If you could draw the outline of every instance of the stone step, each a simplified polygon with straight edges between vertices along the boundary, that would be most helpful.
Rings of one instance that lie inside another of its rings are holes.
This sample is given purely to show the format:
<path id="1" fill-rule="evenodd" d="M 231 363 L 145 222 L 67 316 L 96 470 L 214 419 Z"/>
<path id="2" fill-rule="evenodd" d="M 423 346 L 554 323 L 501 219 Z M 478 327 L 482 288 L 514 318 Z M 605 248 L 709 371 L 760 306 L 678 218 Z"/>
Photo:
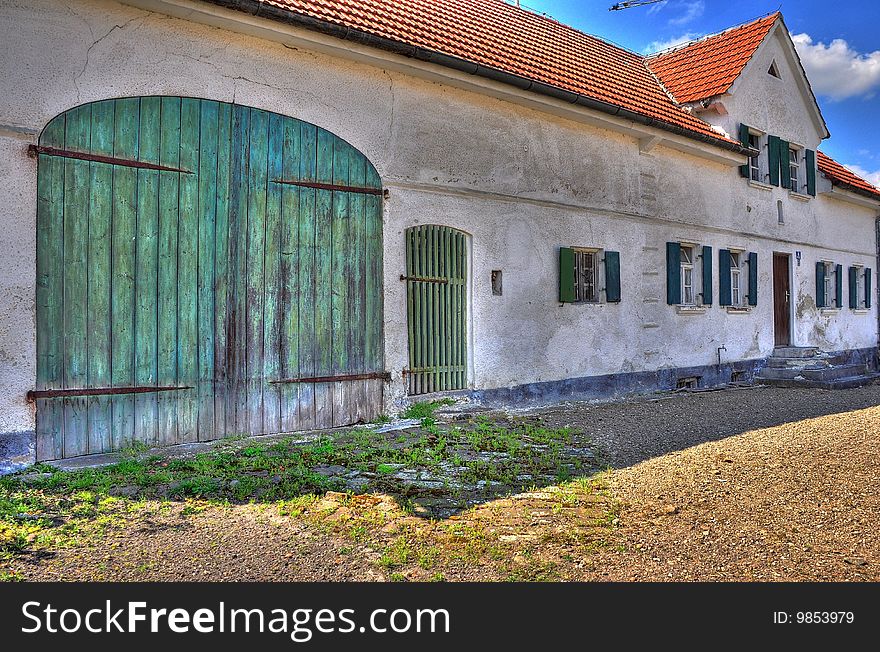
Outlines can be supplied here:
<path id="1" fill-rule="evenodd" d="M 822 368 L 823 369 L 814 369 L 806 368 L 799 371 L 804 377 L 809 380 L 829 381 L 849 377 L 855 377 L 865 375 L 868 371 L 866 365 L 862 364 L 860 365 L 856 364 L 854 365 L 845 365 Z"/>
<path id="2" fill-rule="evenodd" d="M 845 377 L 832 380 L 782 379 L 755 379 L 766 385 L 785 388 L 799 388 L 822 389 L 832 390 L 837 389 L 847 389 L 860 387 L 880 382 L 880 373 L 869 373 L 856 376 Z"/>
<path id="3" fill-rule="evenodd" d="M 813 357 L 819 354 L 819 349 L 815 347 L 776 347 L 773 353 L 773 357 L 782 358 L 808 358 Z"/>
<path id="4" fill-rule="evenodd" d="M 811 371 L 820 372 L 829 368 L 827 367 L 818 366 L 810 367 L 768 367 L 763 368 L 757 375 L 756 379 L 760 380 L 767 379 L 779 380 L 800 378 L 804 378 L 804 371 Z"/>
<path id="5" fill-rule="evenodd" d="M 827 367 L 835 363 L 832 358 L 782 358 L 770 357 L 768 360 L 768 367 L 779 368 L 801 368 L 807 366 Z"/>

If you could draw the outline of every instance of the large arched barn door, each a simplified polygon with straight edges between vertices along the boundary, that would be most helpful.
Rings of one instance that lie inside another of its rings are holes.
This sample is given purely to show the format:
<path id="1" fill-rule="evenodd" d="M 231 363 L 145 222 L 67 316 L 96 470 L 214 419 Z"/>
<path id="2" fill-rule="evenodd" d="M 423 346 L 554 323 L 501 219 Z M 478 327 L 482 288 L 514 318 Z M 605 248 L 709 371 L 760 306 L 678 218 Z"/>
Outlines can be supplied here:
<path id="1" fill-rule="evenodd" d="M 232 435 L 282 432 L 336 426 L 369 419 L 381 412 L 383 379 L 381 183 L 373 166 L 349 144 L 317 126 L 261 110 L 205 100 L 171 97 L 145 97 L 98 102 L 73 109 L 50 122 L 39 144 L 37 283 L 37 457 L 42 460 L 111 451 L 133 441 L 165 444 L 210 440 Z"/>

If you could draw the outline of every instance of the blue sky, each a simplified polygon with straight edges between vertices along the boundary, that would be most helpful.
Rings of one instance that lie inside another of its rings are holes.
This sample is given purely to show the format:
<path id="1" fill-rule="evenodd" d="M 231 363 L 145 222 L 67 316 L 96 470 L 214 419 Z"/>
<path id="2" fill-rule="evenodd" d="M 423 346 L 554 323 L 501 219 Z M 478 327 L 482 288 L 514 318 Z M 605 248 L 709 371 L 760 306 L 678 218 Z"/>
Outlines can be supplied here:
<path id="1" fill-rule="evenodd" d="M 822 144 L 820 149 L 880 186 L 880 36 L 880 0 L 668 0 L 654 5 L 631 8 L 621 11 L 607 11 L 617 0 L 523 0 L 523 4 L 529 8 L 638 52 L 651 52 L 669 45 L 726 29 L 780 9 L 806 69 L 832 136 Z"/>

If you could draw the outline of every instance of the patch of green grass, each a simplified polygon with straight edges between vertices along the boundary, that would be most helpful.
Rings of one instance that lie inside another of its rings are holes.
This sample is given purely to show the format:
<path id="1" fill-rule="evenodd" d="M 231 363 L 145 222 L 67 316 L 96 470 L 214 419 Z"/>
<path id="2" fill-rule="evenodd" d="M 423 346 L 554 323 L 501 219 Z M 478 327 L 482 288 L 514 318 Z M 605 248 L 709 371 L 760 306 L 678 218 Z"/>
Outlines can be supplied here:
<path id="1" fill-rule="evenodd" d="M 427 401 L 417 402 L 410 405 L 399 415 L 403 419 L 421 419 L 432 418 L 438 408 L 445 406 L 450 406 L 455 404 L 454 400 L 449 398 L 446 398 L 434 401 Z"/>
<path id="2" fill-rule="evenodd" d="M 413 552 L 407 539 L 405 536 L 398 536 L 390 545 L 386 547 L 381 556 L 378 563 L 389 570 L 399 568 L 407 564 L 413 558 Z"/>

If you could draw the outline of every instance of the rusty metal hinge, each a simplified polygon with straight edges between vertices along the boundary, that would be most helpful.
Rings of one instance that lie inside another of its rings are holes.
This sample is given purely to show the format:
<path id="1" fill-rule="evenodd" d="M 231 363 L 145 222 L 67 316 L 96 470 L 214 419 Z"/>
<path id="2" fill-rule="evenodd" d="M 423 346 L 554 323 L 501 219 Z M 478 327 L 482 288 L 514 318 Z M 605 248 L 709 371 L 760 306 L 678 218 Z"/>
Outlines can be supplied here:
<path id="1" fill-rule="evenodd" d="M 272 183 L 322 190 L 362 194 L 378 195 L 382 195 L 383 192 L 381 188 L 342 185 L 296 180 L 273 179 Z"/>
<path id="2" fill-rule="evenodd" d="M 428 283 L 449 284 L 450 282 L 449 278 L 433 277 L 409 276 L 401 274 L 399 279 L 402 281 L 423 282 Z"/>
<path id="3" fill-rule="evenodd" d="M 64 389 L 36 390 L 31 390 L 27 392 L 27 399 L 30 403 L 37 399 L 46 398 L 95 396 L 133 394 L 174 391 L 194 389 L 194 386 L 126 386 L 124 387 L 86 388 Z"/>
<path id="4" fill-rule="evenodd" d="M 126 159 L 93 153 L 61 149 L 47 146 L 33 145 L 28 146 L 28 151 L 32 156 L 41 154 L 49 156 L 75 159 L 141 169 L 173 172 L 187 174 L 193 174 L 191 171 L 142 161 Z"/>
<path id="5" fill-rule="evenodd" d="M 273 380 L 267 381 L 271 384 L 315 383 L 336 382 L 375 379 L 390 381 L 391 377 L 390 372 L 370 372 L 366 373 L 328 376 L 302 377 Z"/>

